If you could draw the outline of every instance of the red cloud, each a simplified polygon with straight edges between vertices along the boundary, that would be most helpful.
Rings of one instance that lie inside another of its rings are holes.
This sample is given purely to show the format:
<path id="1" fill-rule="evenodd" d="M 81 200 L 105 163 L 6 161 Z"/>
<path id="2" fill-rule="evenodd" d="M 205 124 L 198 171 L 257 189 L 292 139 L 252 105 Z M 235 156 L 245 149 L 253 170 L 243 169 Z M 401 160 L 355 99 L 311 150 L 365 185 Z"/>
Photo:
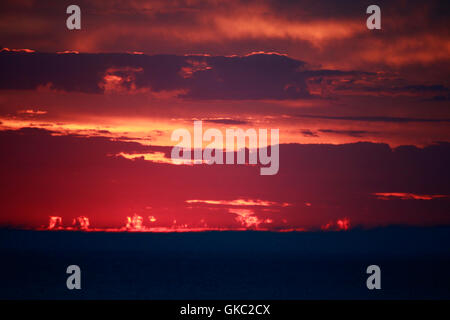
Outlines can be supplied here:
<path id="1" fill-rule="evenodd" d="M 450 197 L 447 195 L 426 195 L 422 194 L 406 193 L 374 193 L 374 194 L 378 199 L 383 200 L 391 200 L 395 199 L 408 200 L 430 200 Z"/>
<path id="2" fill-rule="evenodd" d="M 50 216 L 49 219 L 48 230 L 58 230 L 62 228 L 62 218 L 58 216 Z"/>
<path id="3" fill-rule="evenodd" d="M 325 231 L 346 231 L 350 229 L 350 221 L 347 217 L 340 219 L 336 220 L 336 222 L 331 221 L 324 225 L 322 225 L 321 229 Z"/>

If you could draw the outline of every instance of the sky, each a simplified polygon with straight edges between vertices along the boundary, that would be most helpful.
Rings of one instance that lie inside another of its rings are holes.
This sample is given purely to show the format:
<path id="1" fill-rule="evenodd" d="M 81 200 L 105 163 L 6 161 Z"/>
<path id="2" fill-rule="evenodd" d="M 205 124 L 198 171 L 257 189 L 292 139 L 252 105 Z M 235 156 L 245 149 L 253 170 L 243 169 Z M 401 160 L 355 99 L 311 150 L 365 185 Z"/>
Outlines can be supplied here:
<path id="1" fill-rule="evenodd" d="M 0 152 L 0 226 L 27 228 L 64 228 L 72 230 L 149 231 L 253 230 L 288 231 L 319 230 L 343 230 L 391 225 L 445 225 L 450 223 L 450 82 L 449 1 L 377 1 L 381 11 L 381 30 L 368 30 L 366 8 L 373 3 L 361 1 L 76 1 L 81 10 L 81 30 L 68 30 L 66 9 L 73 2 L 20 0 L 0 2 Z M 260 176 L 260 165 L 176 164 L 171 161 L 172 131 L 184 128 L 193 133 L 193 123 L 200 120 L 204 129 L 219 129 L 224 135 L 227 129 L 279 129 L 279 169 L 276 175 Z"/>

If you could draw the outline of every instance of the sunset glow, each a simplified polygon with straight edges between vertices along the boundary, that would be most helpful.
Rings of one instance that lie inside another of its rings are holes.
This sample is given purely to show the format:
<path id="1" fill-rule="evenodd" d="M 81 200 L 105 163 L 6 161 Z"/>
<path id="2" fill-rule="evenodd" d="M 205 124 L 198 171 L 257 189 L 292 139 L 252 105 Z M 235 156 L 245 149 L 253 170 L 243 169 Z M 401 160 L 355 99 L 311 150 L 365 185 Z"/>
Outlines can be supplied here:
<path id="1" fill-rule="evenodd" d="M 134 232 L 185 232 L 235 230 L 286 232 L 315 231 L 342 231 L 391 225 L 435 226 L 449 224 L 450 101 L 450 34 L 439 0 L 410 5 L 396 0 L 383 5 L 382 29 L 367 29 L 365 4 L 304 1 L 295 2 L 251 1 L 120 1 L 91 2 L 82 0 L 77 3 L 84 11 L 81 30 L 68 30 L 64 23 L 65 3 L 52 4 L 36 1 L 5 1 L 0 6 L 0 15 L 6 26 L 0 30 L 3 47 L 0 51 L 0 90 L 1 202 L 0 227 L 44 230 Z M 227 140 L 227 132 L 243 132 L 242 140 L 232 136 Z M 173 156 L 179 150 L 189 155 L 183 160 Z M 270 175 L 261 172 L 276 163 Z"/>

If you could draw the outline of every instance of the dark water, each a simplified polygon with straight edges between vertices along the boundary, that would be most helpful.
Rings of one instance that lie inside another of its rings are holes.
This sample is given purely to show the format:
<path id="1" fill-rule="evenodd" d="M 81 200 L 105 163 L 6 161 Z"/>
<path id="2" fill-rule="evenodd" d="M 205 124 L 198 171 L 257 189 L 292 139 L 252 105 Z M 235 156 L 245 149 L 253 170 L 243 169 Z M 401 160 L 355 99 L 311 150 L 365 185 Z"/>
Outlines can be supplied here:
<path id="1" fill-rule="evenodd" d="M 450 299 L 450 227 L 428 228 L 411 228 L 393 227 L 372 230 L 355 230 L 343 232 L 274 233 L 268 232 L 215 232 L 168 234 L 138 233 L 97 233 L 0 230 L 0 299 Z M 82 273 L 82 290 L 68 290 L 66 286 L 66 267 L 73 264 L 79 265 Z M 372 263 L 381 267 L 381 290 L 367 290 L 366 285 L 366 267 Z"/>

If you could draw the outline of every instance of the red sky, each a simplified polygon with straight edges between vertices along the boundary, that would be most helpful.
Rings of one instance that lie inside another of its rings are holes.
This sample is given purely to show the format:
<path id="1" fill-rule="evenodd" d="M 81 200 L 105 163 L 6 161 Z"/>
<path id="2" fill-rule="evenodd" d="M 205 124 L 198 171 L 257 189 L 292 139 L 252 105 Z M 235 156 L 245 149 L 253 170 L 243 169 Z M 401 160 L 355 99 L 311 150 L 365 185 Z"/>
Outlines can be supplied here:
<path id="1" fill-rule="evenodd" d="M 67 1 L 3 1 L 0 5 L 0 67 L 0 115 L 1 225 L 31 227 L 46 225 L 50 216 L 62 217 L 63 225 L 70 226 L 76 217 L 87 216 L 92 228 L 119 228 L 127 224 L 127 217 L 141 216 L 146 227 L 194 230 L 209 229 L 247 229 L 294 230 L 344 227 L 347 223 L 369 227 L 393 224 L 435 225 L 449 223 L 450 108 L 449 101 L 450 38 L 448 24 L 448 5 L 446 1 L 378 1 L 382 14 L 382 30 L 367 30 L 365 23 L 367 2 L 360 1 L 78 1 L 82 14 L 82 29 L 70 32 L 65 26 Z M 192 129 L 194 120 L 202 120 L 205 128 L 217 128 L 223 132 L 228 128 L 280 128 L 280 170 L 276 176 L 259 176 L 259 167 L 244 165 L 174 165 L 170 163 L 171 132 L 179 128 Z"/>

